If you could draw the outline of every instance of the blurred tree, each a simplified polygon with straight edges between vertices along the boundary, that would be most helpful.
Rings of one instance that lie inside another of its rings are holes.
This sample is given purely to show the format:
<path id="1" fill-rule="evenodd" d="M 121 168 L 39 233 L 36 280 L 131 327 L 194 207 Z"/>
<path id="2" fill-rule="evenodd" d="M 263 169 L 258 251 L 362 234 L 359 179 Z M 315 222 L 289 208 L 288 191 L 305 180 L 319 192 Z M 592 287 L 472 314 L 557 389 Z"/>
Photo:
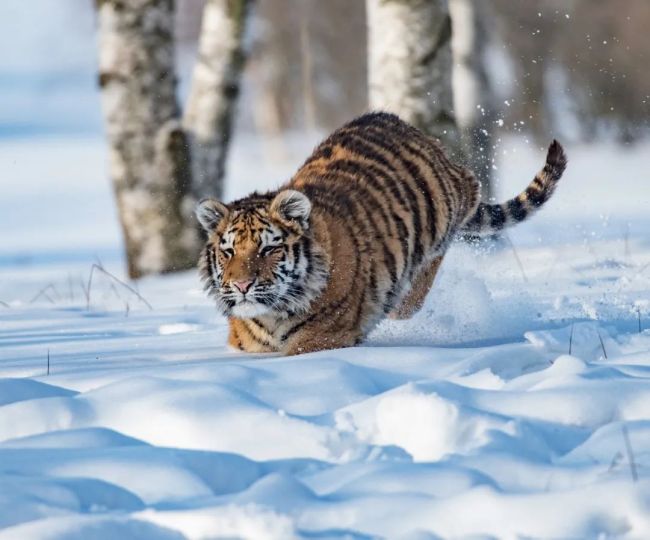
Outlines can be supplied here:
<path id="1" fill-rule="evenodd" d="M 244 63 L 243 36 L 250 0 L 207 0 L 203 16 L 203 21 L 199 41 L 198 57 L 193 74 L 190 93 L 183 123 L 190 138 L 192 152 L 193 192 L 197 199 L 209 196 L 220 198 L 223 193 L 223 181 L 225 173 L 225 160 L 231 136 L 234 107 L 239 93 L 240 79 Z"/>
<path id="2" fill-rule="evenodd" d="M 623 3 L 615 0 L 519 0 L 491 0 L 498 18 L 497 29 L 513 68 L 512 106 L 506 112 L 506 128 L 524 121 L 528 130 L 541 142 L 560 132 L 561 136 L 587 140 L 602 137 L 630 141 L 648 133 L 650 126 L 650 73 L 646 66 L 650 60 L 650 42 L 645 35 L 650 22 L 650 6 L 647 0 L 627 0 Z"/>
<path id="3" fill-rule="evenodd" d="M 292 129 L 316 129 L 332 130 L 367 109 L 366 58 L 366 19 L 364 2 L 351 2 L 347 0 L 301 0 L 295 4 L 297 9 L 286 9 L 287 0 L 261 0 L 255 10 L 253 44 L 248 68 L 254 80 L 253 103 L 256 123 L 266 135 L 277 134 Z"/>
<path id="4" fill-rule="evenodd" d="M 482 89 L 480 116 L 488 127 L 492 125 L 494 145 L 504 132 L 532 132 L 545 144 L 550 136 L 560 136 L 564 139 L 583 139 L 618 136 L 626 140 L 647 133 L 650 114 L 650 71 L 645 68 L 650 56 L 650 40 L 644 38 L 644 30 L 650 23 L 648 0 L 627 0 L 623 10 L 617 0 L 473 0 L 470 6 L 477 30 L 464 33 L 455 6 L 469 0 L 448 1 L 452 19 L 453 85 L 455 116 L 467 145 L 467 114 L 469 110 L 465 83 L 457 81 L 466 68 L 477 70 L 478 82 L 484 84 L 480 70 L 484 69 L 488 84 L 484 89 L 495 94 L 493 103 Z M 303 129 L 314 124 L 317 130 L 329 131 L 368 108 L 366 2 L 343 0 L 299 0 L 293 9 L 286 9 L 287 0 L 259 0 L 251 22 L 251 54 L 247 63 L 246 114 L 237 115 L 244 128 L 253 124 L 262 131 L 264 139 L 281 141 L 287 130 Z M 185 21 L 185 30 L 181 29 L 188 42 L 197 40 L 200 14 L 204 0 L 179 0 L 179 22 Z M 458 53 L 457 42 L 463 35 L 465 43 L 480 53 Z M 468 160 L 472 160 L 477 154 L 466 150 Z M 271 153 L 275 157 L 280 153 L 276 145 Z M 481 166 L 470 164 L 482 176 Z M 485 155 L 485 167 L 491 159 Z"/>
<path id="5" fill-rule="evenodd" d="M 369 33 L 368 44 L 369 101 L 371 109 L 381 109 L 396 113 L 429 134 L 438 137 L 457 159 L 461 156 L 460 139 L 453 112 L 452 83 L 452 56 L 451 45 L 452 27 L 447 0 L 366 0 Z"/>
<path id="6" fill-rule="evenodd" d="M 507 56 L 512 62 L 513 71 L 512 108 L 506 112 L 506 127 L 523 121 L 530 132 L 538 138 L 541 144 L 554 132 L 551 127 L 552 117 L 547 106 L 548 101 L 545 97 L 547 91 L 546 76 L 556 54 L 556 39 L 558 30 L 550 14 L 558 7 L 559 0 L 531 0 L 527 2 L 506 0 L 492 0 L 500 25 L 499 33 L 502 37 Z"/>
<path id="7" fill-rule="evenodd" d="M 195 265 L 200 243 L 193 213 L 195 200 L 201 196 L 221 194 L 225 155 L 230 137 L 232 113 L 243 62 L 241 40 L 247 11 L 251 0 L 207 0 L 203 17 L 202 37 L 185 119 L 182 124 L 176 96 L 176 80 L 174 60 L 174 0 L 96 0 L 99 19 L 99 75 L 104 113 L 110 147 L 110 166 L 126 247 L 129 276 L 135 279 L 145 274 L 182 270 Z"/>
<path id="8" fill-rule="evenodd" d="M 460 131 L 464 154 L 468 168 L 473 171 L 481 182 L 482 190 L 482 200 L 487 201 L 494 195 L 493 191 L 492 172 L 494 154 L 493 143 L 493 134 L 496 117 L 496 100 L 489 78 L 489 69 L 487 61 L 487 54 L 489 39 L 488 25 L 493 17 L 489 10 L 489 3 L 484 0 L 449 0 L 449 7 L 452 20 L 452 48 L 454 64 L 453 73 L 453 89 L 455 114 Z"/>
<path id="9" fill-rule="evenodd" d="M 631 141 L 647 133 L 650 126 L 650 42 L 647 35 L 650 24 L 650 2 L 646 0 L 626 0 L 624 5 L 615 1 L 574 0 L 570 18 L 563 17 L 568 30 L 559 36 L 558 49 L 572 88 L 576 89 L 576 104 L 579 118 L 598 118 L 594 129 L 594 122 L 585 123 L 582 135 L 590 138 L 601 132 L 613 132 L 621 141 Z M 575 28 L 576 24 L 580 24 L 580 31 Z"/>

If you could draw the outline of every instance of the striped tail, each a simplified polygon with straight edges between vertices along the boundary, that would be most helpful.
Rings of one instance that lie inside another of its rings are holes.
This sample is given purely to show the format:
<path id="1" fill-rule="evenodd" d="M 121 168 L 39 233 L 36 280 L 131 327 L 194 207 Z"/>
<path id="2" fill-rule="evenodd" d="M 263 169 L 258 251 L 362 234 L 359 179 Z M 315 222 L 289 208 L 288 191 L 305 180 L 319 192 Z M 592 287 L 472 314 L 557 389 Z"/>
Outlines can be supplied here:
<path id="1" fill-rule="evenodd" d="M 502 204 L 493 204 L 479 203 L 476 212 L 461 228 L 462 232 L 478 234 L 490 234 L 523 221 L 537 211 L 552 195 L 567 165 L 567 157 L 562 147 L 558 141 L 554 140 L 549 147 L 545 165 L 541 171 L 536 175 L 534 179 L 522 193 Z"/>

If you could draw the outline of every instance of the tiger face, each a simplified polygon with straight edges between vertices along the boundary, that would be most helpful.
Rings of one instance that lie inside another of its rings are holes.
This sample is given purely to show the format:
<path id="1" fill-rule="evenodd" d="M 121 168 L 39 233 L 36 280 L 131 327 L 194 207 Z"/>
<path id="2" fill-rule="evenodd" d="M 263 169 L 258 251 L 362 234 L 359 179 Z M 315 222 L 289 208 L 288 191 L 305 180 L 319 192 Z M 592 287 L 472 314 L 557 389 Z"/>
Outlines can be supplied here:
<path id="1" fill-rule="evenodd" d="M 208 235 L 207 243 L 202 253 L 200 263 L 201 273 L 208 293 L 216 300 L 218 308 L 226 317 L 251 318 L 270 314 L 283 317 L 306 311 L 325 282 L 321 253 L 315 247 L 309 226 L 311 203 L 305 195 L 295 190 L 284 190 L 275 195 L 263 195 L 227 206 L 213 199 L 205 199 L 198 204 L 196 216 Z"/>

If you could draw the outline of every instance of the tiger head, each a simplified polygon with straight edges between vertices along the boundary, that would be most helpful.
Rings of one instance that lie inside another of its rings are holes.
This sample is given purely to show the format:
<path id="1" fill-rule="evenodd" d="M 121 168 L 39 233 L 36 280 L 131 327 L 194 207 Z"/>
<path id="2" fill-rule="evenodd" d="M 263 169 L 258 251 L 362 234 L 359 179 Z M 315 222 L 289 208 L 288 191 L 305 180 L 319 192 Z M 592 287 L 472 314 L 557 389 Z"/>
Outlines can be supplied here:
<path id="1" fill-rule="evenodd" d="M 199 262 L 200 271 L 208 294 L 215 298 L 218 307 L 224 315 L 240 318 L 250 318 L 265 315 L 285 317 L 306 311 L 323 288 L 327 279 L 327 263 L 323 251 L 314 240 L 310 226 L 311 203 L 303 193 L 288 189 L 277 193 L 255 194 L 227 205 L 213 199 L 203 199 L 196 209 L 197 218 L 207 234 L 207 241 Z"/>

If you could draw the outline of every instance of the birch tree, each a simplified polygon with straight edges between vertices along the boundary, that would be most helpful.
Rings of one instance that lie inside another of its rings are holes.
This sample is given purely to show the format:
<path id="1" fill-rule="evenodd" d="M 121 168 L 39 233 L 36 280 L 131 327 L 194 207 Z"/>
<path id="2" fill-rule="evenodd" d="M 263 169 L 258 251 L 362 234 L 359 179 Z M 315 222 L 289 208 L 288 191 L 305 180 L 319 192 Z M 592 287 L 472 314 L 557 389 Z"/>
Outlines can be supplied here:
<path id="1" fill-rule="evenodd" d="M 486 52 L 489 37 L 487 23 L 489 14 L 484 0 L 449 0 L 449 6 L 453 25 L 452 50 L 454 62 L 453 79 L 454 106 L 467 166 L 474 171 L 482 186 L 482 199 L 486 201 L 493 195 L 492 169 L 493 161 L 493 135 L 496 101 L 490 84 L 486 62 Z"/>
<path id="2" fill-rule="evenodd" d="M 193 183 L 193 193 L 197 199 L 209 196 L 220 198 L 223 192 L 223 180 L 225 173 L 225 163 L 231 137 L 233 114 L 236 100 L 239 94 L 240 80 L 245 58 L 243 43 L 243 36 L 251 0 L 207 0 L 204 12 L 199 44 L 198 58 L 194 70 L 190 95 L 183 122 L 191 140 Z"/>
<path id="3" fill-rule="evenodd" d="M 369 100 L 371 108 L 386 110 L 397 114 L 429 134 L 438 137 L 455 156 L 460 156 L 460 141 L 453 110 L 452 80 L 451 21 L 447 0 L 366 0 L 368 25 L 368 54 Z"/>
<path id="4" fill-rule="evenodd" d="M 207 0 L 198 60 L 185 122 L 181 122 L 181 112 L 177 101 L 173 30 L 174 0 L 96 0 L 99 24 L 99 78 L 109 149 L 110 169 L 125 242 L 129 277 L 136 278 L 146 274 L 176 271 L 194 266 L 200 245 L 199 233 L 192 212 L 197 197 L 209 194 L 220 196 L 224 171 L 223 163 L 230 135 L 232 114 L 243 60 L 240 43 L 246 12 L 251 0 Z"/>

